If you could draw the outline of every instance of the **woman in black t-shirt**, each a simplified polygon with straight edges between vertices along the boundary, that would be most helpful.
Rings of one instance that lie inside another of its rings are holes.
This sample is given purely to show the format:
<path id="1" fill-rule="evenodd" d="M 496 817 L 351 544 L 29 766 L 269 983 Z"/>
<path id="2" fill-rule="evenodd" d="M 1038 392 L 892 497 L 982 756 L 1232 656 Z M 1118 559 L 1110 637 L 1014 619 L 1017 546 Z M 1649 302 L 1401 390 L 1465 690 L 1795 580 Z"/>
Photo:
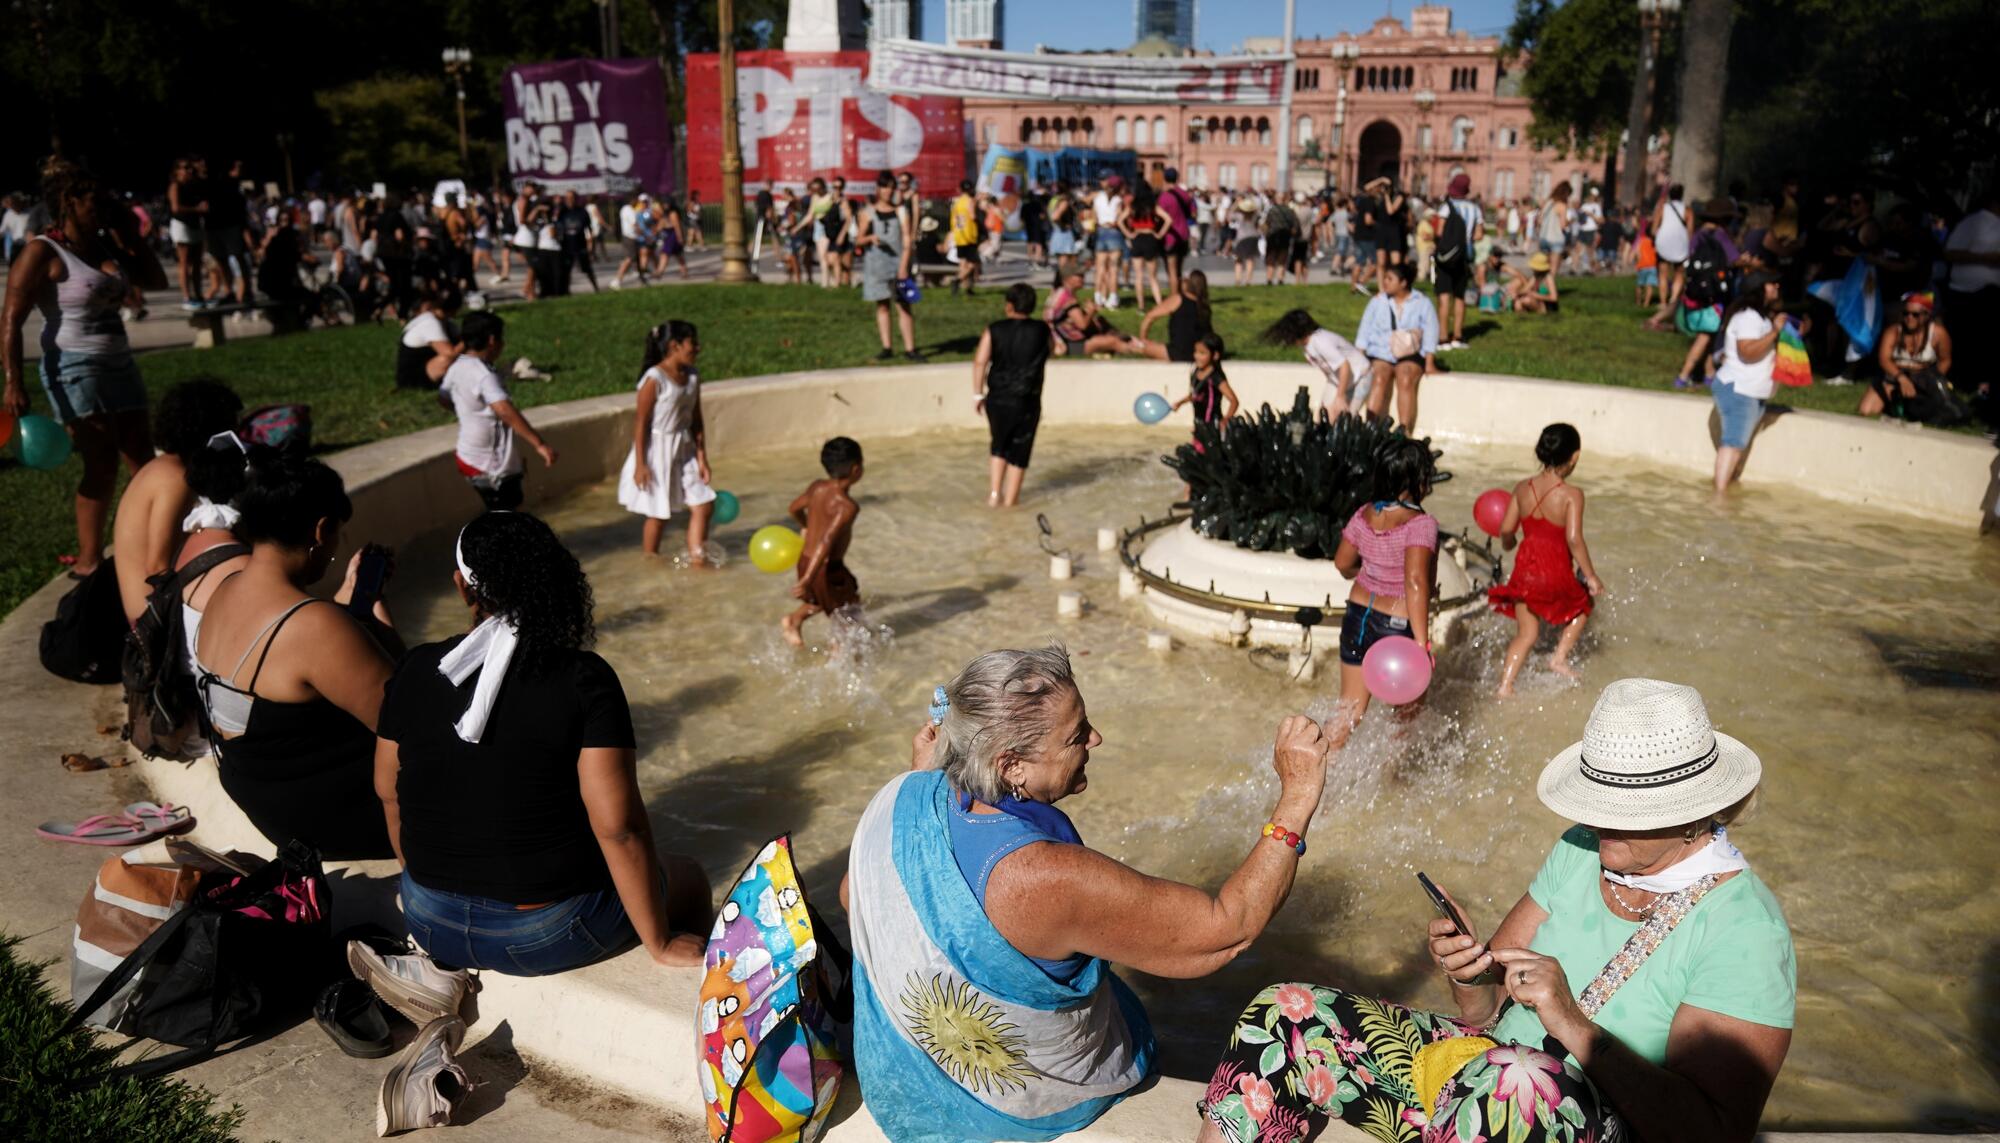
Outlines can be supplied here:
<path id="1" fill-rule="evenodd" d="M 975 354 L 973 399 L 975 412 L 989 420 L 989 508 L 1015 507 L 1031 456 L 1041 414 L 1041 395 L 1047 358 L 1066 352 L 1048 323 L 1033 319 L 1036 297 L 1034 287 L 1017 282 L 1005 292 L 1005 317 L 984 330 Z"/>
<path id="2" fill-rule="evenodd" d="M 580 565 L 544 522 L 524 513 L 488 513 L 475 518 L 457 538 L 455 583 L 473 618 L 471 633 L 411 650 L 387 686 L 379 720 L 375 783 L 403 869 L 402 902 L 411 936 L 440 963 L 517 975 L 542 975 L 579 968 L 638 944 L 660 965 L 699 965 L 711 913 L 709 884 L 699 865 L 687 857 L 657 855 L 636 777 L 634 736 L 623 688 L 608 663 L 584 648 L 593 637 L 592 592 Z"/>

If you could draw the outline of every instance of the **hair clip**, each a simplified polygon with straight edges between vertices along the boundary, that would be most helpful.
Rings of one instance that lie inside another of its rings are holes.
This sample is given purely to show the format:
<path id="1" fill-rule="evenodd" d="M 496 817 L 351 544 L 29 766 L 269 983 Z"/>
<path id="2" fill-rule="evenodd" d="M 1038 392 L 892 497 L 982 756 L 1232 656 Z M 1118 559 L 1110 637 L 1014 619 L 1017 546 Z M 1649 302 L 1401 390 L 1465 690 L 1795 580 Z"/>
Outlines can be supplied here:
<path id="1" fill-rule="evenodd" d="M 211 435 L 206 443 L 206 447 L 212 449 L 219 449 L 227 445 L 232 446 L 247 456 L 247 446 L 236 432 L 232 430 L 225 430 Z"/>
<path id="2" fill-rule="evenodd" d="M 940 726 L 944 718 L 950 710 L 950 701 L 945 687 L 940 685 L 934 688 L 932 702 L 928 708 L 932 726 Z"/>

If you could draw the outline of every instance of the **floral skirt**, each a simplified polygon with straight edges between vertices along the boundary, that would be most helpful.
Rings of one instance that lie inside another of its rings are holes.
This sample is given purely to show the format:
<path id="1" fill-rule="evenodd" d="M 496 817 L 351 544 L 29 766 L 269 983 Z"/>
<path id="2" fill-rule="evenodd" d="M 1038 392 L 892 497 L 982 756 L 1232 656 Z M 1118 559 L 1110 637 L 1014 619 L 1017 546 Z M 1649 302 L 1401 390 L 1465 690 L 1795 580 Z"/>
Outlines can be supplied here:
<path id="1" fill-rule="evenodd" d="M 1312 1139 L 1335 1117 L 1389 1143 L 1621 1143 L 1630 1133 L 1574 1063 L 1522 1044 L 1502 1044 L 1476 1056 L 1447 1084 L 1435 1117 L 1425 1105 L 1438 1094 L 1413 1091 L 1412 1068 L 1416 1052 L 1427 1043 L 1481 1033 L 1458 1020 L 1320 986 L 1290 983 L 1265 988 L 1242 1013 L 1198 1109 L 1233 1143 L 1289 1143 Z"/>

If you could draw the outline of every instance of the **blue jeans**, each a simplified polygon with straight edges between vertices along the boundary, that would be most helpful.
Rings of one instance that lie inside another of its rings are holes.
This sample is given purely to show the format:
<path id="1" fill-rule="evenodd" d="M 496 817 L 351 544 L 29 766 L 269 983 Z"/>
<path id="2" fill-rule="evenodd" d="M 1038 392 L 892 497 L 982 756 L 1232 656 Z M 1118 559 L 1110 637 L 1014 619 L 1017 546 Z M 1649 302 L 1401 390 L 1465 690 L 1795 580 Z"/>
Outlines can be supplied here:
<path id="1" fill-rule="evenodd" d="M 1358 667 L 1362 664 L 1368 649 L 1381 639 L 1393 636 L 1410 637 L 1410 625 L 1408 619 L 1394 616 L 1370 606 L 1358 610 L 1350 600 L 1344 610 L 1338 658 L 1345 664 Z"/>
<path id="2" fill-rule="evenodd" d="M 1748 447 L 1765 410 L 1765 402 L 1761 399 L 1740 395 L 1731 383 L 1716 379 L 1711 384 L 1712 397 L 1721 422 L 1720 442 L 1722 446 L 1741 450 Z"/>
<path id="3" fill-rule="evenodd" d="M 452 967 L 477 968 L 517 976 L 542 976 L 579 968 L 625 951 L 638 940 L 615 889 L 609 888 L 572 897 L 536 909 L 520 909 L 510 903 L 426 888 L 405 872 L 401 882 L 403 912 L 412 937 L 433 959 Z"/>

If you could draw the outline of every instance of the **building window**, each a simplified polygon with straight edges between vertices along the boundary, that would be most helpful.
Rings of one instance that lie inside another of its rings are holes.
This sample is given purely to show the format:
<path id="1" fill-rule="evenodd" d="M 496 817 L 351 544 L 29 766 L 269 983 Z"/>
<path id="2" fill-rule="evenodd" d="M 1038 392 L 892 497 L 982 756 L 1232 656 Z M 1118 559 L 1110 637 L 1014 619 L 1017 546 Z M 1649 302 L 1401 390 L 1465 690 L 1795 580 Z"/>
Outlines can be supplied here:
<path id="1" fill-rule="evenodd" d="M 1153 122 L 1153 139 L 1156 145 L 1165 147 L 1170 139 L 1168 120 L 1163 116 L 1156 116 Z"/>
<path id="2" fill-rule="evenodd" d="M 1517 127 L 1508 126 L 1499 128 L 1496 133 L 1496 145 L 1498 149 L 1507 150 L 1515 148 L 1519 142 L 1519 132 Z"/>
<path id="3" fill-rule="evenodd" d="M 1417 146 L 1419 152 L 1427 153 L 1432 150 L 1432 129 L 1429 124 L 1420 125 L 1417 136 Z"/>
<path id="4" fill-rule="evenodd" d="M 1033 119 L 1023 119 L 1020 128 L 1020 138 L 1023 143 L 1030 143 L 1034 142 L 1035 125 Z"/>
<path id="5" fill-rule="evenodd" d="M 1510 169 L 1502 169 L 1494 172 L 1492 183 L 1492 193 L 1494 197 L 1502 201 L 1511 199 L 1514 194 L 1514 171 Z"/>
<path id="6" fill-rule="evenodd" d="M 1461 116 L 1454 119 L 1451 126 L 1451 149 L 1453 153 L 1464 153 L 1470 150 L 1471 140 L 1474 129 L 1474 123 L 1470 118 Z"/>
<path id="7" fill-rule="evenodd" d="M 1304 147 L 1315 139 L 1315 124 L 1313 118 L 1309 115 L 1302 115 L 1297 119 L 1295 137 L 1297 146 Z"/>
<path id="8" fill-rule="evenodd" d="M 1133 121 L 1132 140 L 1133 145 L 1139 147 L 1149 146 L 1151 139 L 1150 122 L 1141 116 Z"/>
<path id="9" fill-rule="evenodd" d="M 1253 163 L 1250 168 L 1251 189 L 1263 190 L 1269 182 L 1269 167 L 1263 163 Z"/>
<path id="10" fill-rule="evenodd" d="M 1547 199 L 1551 184 L 1551 173 L 1545 169 L 1540 169 L 1533 172 L 1532 179 L 1532 197 L 1539 202 Z"/>
<path id="11" fill-rule="evenodd" d="M 1205 121 L 1199 118 L 1189 120 L 1188 129 L 1188 143 L 1198 145 L 1203 142 Z"/>
<path id="12" fill-rule="evenodd" d="M 1191 186 L 1206 189 L 1206 170 L 1204 164 L 1197 162 L 1190 165 L 1188 173 L 1188 181 Z"/>
<path id="13" fill-rule="evenodd" d="M 1268 146 L 1272 140 L 1270 124 L 1268 118 L 1261 117 L 1256 121 L 1257 139 L 1258 144 Z"/>
<path id="14" fill-rule="evenodd" d="M 1224 162 L 1219 165 L 1219 185 L 1224 189 L 1235 189 L 1237 181 L 1237 167 L 1235 163 Z"/>
<path id="15" fill-rule="evenodd" d="M 1234 117 L 1225 120 L 1226 142 L 1233 146 L 1242 144 L 1242 125 Z"/>
<path id="16" fill-rule="evenodd" d="M 1131 143 L 1130 131 L 1130 125 L 1127 119 L 1121 116 L 1114 119 L 1113 128 L 1113 142 L 1115 146 L 1125 146 Z"/>

